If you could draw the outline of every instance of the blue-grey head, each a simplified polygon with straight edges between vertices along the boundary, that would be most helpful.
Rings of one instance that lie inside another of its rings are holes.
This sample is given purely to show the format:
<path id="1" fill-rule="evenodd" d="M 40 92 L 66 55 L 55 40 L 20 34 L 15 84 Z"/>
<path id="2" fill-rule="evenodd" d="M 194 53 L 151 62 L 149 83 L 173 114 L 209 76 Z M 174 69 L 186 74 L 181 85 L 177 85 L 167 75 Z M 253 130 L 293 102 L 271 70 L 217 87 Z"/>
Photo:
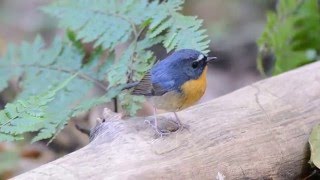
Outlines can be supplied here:
<path id="1" fill-rule="evenodd" d="M 186 77 L 182 79 L 198 79 L 202 74 L 205 68 L 209 61 L 216 59 L 216 57 L 208 57 L 204 54 L 199 51 L 191 49 L 183 49 L 176 51 L 163 60 L 157 64 L 157 69 L 162 70 L 168 72 L 172 76 Z"/>

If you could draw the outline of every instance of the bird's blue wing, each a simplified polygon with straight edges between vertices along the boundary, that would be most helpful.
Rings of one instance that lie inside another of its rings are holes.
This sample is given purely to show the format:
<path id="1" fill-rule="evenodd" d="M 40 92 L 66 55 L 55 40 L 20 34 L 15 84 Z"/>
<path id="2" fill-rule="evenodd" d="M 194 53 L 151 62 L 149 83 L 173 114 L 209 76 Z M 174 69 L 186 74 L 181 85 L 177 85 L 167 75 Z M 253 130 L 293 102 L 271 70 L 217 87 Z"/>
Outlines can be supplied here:
<path id="1" fill-rule="evenodd" d="M 169 91 L 170 91 L 171 88 L 170 88 L 174 83 L 175 82 L 171 80 L 167 81 L 163 80 L 165 79 L 164 77 L 156 78 L 152 78 L 152 76 L 150 72 L 148 72 L 140 82 L 135 85 L 132 92 L 130 92 L 134 95 L 156 96 L 160 96 L 164 94 Z M 156 82 L 153 81 L 153 79 L 156 79 Z"/>
<path id="2" fill-rule="evenodd" d="M 163 94 L 167 92 L 175 90 L 175 81 L 168 71 L 164 69 L 155 69 L 158 71 L 153 70 L 151 73 L 151 81 L 154 87 L 158 87 L 157 88 L 158 93 Z"/>
<path id="3" fill-rule="evenodd" d="M 148 72 L 147 72 L 143 79 L 135 86 L 132 92 L 132 94 L 138 95 L 153 96 L 160 96 L 170 91 L 176 90 L 176 83 L 174 79 L 174 74 L 170 74 L 169 69 L 163 68 L 166 66 L 159 66 L 159 64 L 157 64 Z"/>

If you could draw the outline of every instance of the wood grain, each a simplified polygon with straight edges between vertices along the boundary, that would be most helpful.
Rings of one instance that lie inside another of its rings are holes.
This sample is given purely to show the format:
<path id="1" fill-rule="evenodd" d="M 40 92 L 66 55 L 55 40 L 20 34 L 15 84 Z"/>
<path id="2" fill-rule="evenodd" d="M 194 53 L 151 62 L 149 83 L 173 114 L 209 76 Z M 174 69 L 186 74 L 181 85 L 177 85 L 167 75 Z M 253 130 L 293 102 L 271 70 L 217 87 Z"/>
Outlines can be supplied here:
<path id="1" fill-rule="evenodd" d="M 308 137 L 313 126 L 320 122 L 320 62 L 318 62 L 278 76 L 261 81 L 209 102 L 195 106 L 178 113 L 182 121 L 190 126 L 190 130 L 171 134 L 169 137 L 155 139 L 152 131 L 144 122 L 143 118 L 138 118 L 127 120 L 106 121 L 93 141 L 85 147 L 64 157 L 16 177 L 13 179 L 211 179 L 215 179 L 219 171 L 227 179 L 294 179 L 299 178 L 303 168 L 307 166 L 308 156 Z M 172 114 L 166 114 L 167 118 Z M 164 125 L 169 124 L 164 121 Z"/>

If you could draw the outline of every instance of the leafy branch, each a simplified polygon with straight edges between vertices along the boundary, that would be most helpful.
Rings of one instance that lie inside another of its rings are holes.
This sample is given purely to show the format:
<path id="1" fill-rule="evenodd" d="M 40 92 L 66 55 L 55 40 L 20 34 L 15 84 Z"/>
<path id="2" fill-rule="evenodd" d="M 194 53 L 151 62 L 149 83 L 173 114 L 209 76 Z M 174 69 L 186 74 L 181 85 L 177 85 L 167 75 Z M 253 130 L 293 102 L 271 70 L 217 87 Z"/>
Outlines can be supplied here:
<path id="1" fill-rule="evenodd" d="M 143 97 L 133 96 L 121 90 L 128 82 L 139 81 L 155 62 L 155 58 L 150 48 L 155 45 L 162 44 L 168 52 L 175 49 L 188 48 L 196 49 L 205 53 L 208 52 L 208 41 L 205 31 L 201 29 L 202 21 L 195 17 L 180 14 L 184 0 L 157 1 L 139 0 L 128 0 L 124 1 L 114 0 L 67 0 L 58 0 L 41 8 L 44 12 L 57 18 L 61 28 L 66 30 L 66 38 L 56 38 L 47 49 L 43 39 L 38 37 L 31 43 L 24 42 L 18 46 L 10 46 L 7 53 L 0 61 L 0 92 L 8 86 L 7 81 L 14 77 L 22 77 L 21 86 L 23 90 L 14 102 L 7 105 L 4 110 L 0 111 L 0 141 L 9 140 L 17 140 L 23 138 L 25 133 L 36 132 L 37 134 L 32 141 L 51 138 L 64 127 L 68 120 L 81 112 L 85 112 L 97 105 L 108 102 L 118 95 L 121 104 L 130 115 L 134 115 L 144 100 Z M 105 94 L 93 97 L 89 96 L 89 91 L 96 86 L 104 90 Z M 84 46 L 92 43 L 93 52 L 87 53 Z M 117 49 L 118 45 L 126 46 L 126 50 L 120 53 Z M 64 81 L 72 77 L 72 81 Z M 22 111 L 21 107 L 27 109 Z M 46 96 L 49 92 L 50 96 Z"/>
<path id="2" fill-rule="evenodd" d="M 78 72 L 74 70 L 65 69 L 61 67 L 47 66 L 36 64 L 29 65 L 25 65 L 21 64 L 22 65 L 16 65 L 16 67 L 27 68 L 28 68 L 32 67 L 46 70 L 50 70 L 57 71 L 62 73 L 66 73 L 70 75 L 77 74 L 77 77 L 81 79 L 89 81 L 93 83 L 100 88 L 105 91 L 107 91 L 107 87 L 101 83 L 98 79 L 94 78 L 87 74 L 80 72 Z"/>
<path id="3" fill-rule="evenodd" d="M 320 8 L 317 0 L 302 0 L 296 1 L 284 0 L 282 1 L 278 1 L 276 12 L 269 12 L 267 16 L 267 22 L 263 33 L 258 41 L 260 52 L 258 60 L 258 68 L 263 74 L 268 73 L 263 64 L 263 58 L 265 54 L 273 54 L 275 58 L 275 62 L 271 70 L 271 74 L 278 74 L 300 66 L 306 64 L 319 60 L 320 56 Z"/>
<path id="4" fill-rule="evenodd" d="M 4 110 L 0 112 L 0 117 L 2 121 L 0 121 L 0 141 L 10 141 L 23 139 L 23 133 L 28 132 L 40 131 L 45 128 L 45 122 L 47 114 L 46 112 L 48 108 L 49 103 L 54 100 L 54 96 L 60 91 L 66 87 L 66 85 L 77 75 L 74 75 L 69 78 L 60 84 L 53 87 L 46 92 L 41 94 L 37 96 L 31 96 L 25 100 L 19 100 L 12 104 L 7 104 Z M 41 136 L 37 136 L 33 139 L 36 140 Z"/>
<path id="5" fill-rule="evenodd" d="M 263 33 L 258 41 L 260 51 L 258 61 L 258 68 L 262 74 L 278 74 L 298 67 L 310 63 L 320 60 L 320 5 L 318 0 L 299 0 L 295 1 L 287 0 L 280 0 L 277 5 L 276 12 L 270 12 L 267 17 L 267 22 Z M 309 138 L 309 143 L 311 151 L 310 163 L 311 167 L 315 169 L 306 179 L 308 179 L 312 176 L 317 173 L 320 167 L 320 158 L 319 154 L 320 150 L 320 126 L 318 125 L 314 127 L 314 128 Z M 265 54 L 270 54 L 270 53 L 274 55 L 275 61 L 271 70 L 266 69 L 263 65 L 264 63 L 263 59 Z"/>

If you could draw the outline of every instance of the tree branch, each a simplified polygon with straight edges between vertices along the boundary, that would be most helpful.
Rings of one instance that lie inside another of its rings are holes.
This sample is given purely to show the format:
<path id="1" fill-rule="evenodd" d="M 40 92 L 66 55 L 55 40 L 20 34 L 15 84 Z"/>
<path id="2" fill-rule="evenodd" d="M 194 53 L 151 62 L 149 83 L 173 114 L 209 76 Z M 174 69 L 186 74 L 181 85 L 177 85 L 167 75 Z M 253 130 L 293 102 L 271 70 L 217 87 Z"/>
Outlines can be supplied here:
<path id="1" fill-rule="evenodd" d="M 93 130 L 91 143 L 85 147 L 71 154 L 14 178 L 15 179 L 58 179 L 65 178 L 120 179 L 212 179 L 225 176 L 226 179 L 298 179 L 307 174 L 302 175 L 304 168 L 308 166 L 308 137 L 313 126 L 319 122 L 320 112 L 320 85 L 318 81 L 320 76 L 320 62 L 318 62 L 257 83 L 252 86 L 248 86 L 227 95 L 180 112 L 179 116 L 182 121 L 190 126 L 190 131 L 180 131 L 162 139 L 154 139 L 154 133 L 148 125 L 144 124 L 144 118 L 136 118 L 128 120 L 119 120 L 120 116 L 110 113 L 105 121 L 100 123 Z M 160 117 L 161 127 L 171 128 L 172 124 L 162 120 L 169 114 L 165 114 Z"/>

